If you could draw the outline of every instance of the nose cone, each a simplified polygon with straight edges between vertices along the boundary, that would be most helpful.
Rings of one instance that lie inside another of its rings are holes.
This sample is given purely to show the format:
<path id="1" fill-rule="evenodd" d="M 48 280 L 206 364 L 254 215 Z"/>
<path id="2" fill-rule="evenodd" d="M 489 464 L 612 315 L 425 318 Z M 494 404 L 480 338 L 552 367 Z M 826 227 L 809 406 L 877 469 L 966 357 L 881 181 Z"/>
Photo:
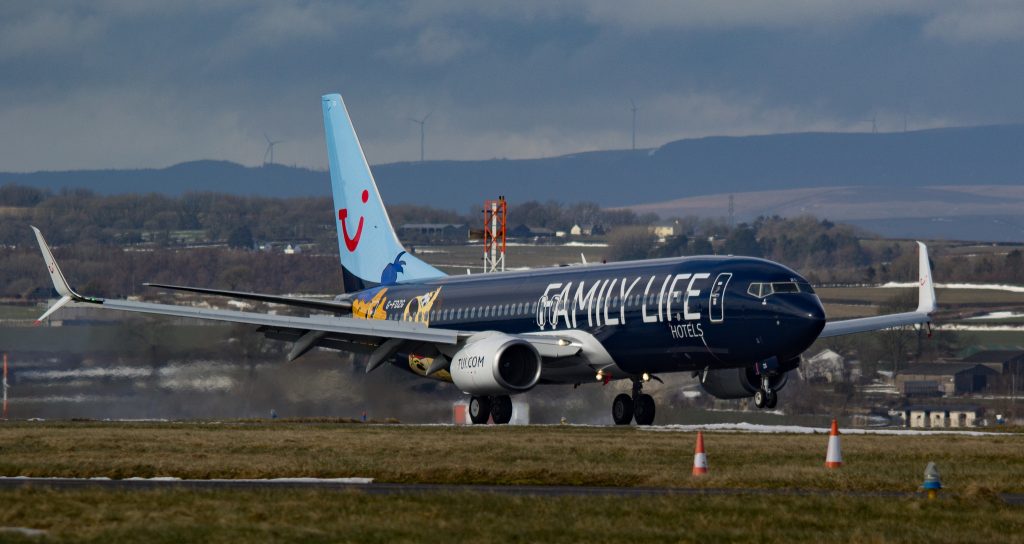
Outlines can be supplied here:
<path id="1" fill-rule="evenodd" d="M 800 294 L 798 295 L 790 295 L 780 310 L 785 324 L 787 344 L 796 348 L 794 354 L 799 354 L 808 348 L 818 337 L 825 325 L 826 319 L 824 309 L 818 297 L 813 294 Z"/>
<path id="2" fill-rule="evenodd" d="M 800 316 L 805 322 L 808 332 L 812 332 L 815 340 L 824 327 L 826 322 L 826 315 L 822 304 L 819 298 L 815 295 L 808 295 L 802 306 L 802 315 Z"/>

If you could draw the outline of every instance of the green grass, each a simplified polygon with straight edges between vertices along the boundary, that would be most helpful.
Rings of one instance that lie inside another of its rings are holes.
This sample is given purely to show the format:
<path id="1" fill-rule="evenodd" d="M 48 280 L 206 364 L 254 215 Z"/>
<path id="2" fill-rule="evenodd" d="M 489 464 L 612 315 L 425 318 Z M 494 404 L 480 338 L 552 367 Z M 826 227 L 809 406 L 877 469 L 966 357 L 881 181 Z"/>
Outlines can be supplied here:
<path id="1" fill-rule="evenodd" d="M 989 304 L 1024 304 L 1024 293 L 978 289 L 941 289 L 936 289 L 936 297 L 940 305 L 966 305 L 982 303 Z M 903 289 L 872 287 L 824 287 L 814 289 L 823 302 L 855 301 L 873 304 L 880 304 L 908 291 Z"/>
<path id="2" fill-rule="evenodd" d="M 512 246 L 507 248 L 506 261 L 506 269 L 525 267 L 535 268 L 577 263 L 581 262 L 580 253 L 586 255 L 589 262 L 599 262 L 608 251 L 608 247 L 582 247 L 560 245 L 574 240 L 567 238 L 558 240 L 558 245 Z M 476 274 L 482 268 L 483 242 L 475 244 L 446 246 L 416 246 L 420 252 L 419 256 L 434 265 L 455 274 L 464 274 L 467 267 L 471 268 Z M 587 238 L 579 241 L 592 244 L 598 240 Z"/>
<path id="3" fill-rule="evenodd" d="M 36 319 L 45 311 L 45 307 L 39 306 L 7 305 L 0 305 L 0 320 L 12 319 L 19 320 Z"/>
<path id="4" fill-rule="evenodd" d="M 1011 507 L 986 495 L 935 500 L 871 498 L 835 496 L 787 496 L 555 497 L 522 497 L 469 493 L 372 496 L 359 493 L 306 490 L 199 491 L 178 490 L 121 492 L 92 489 L 64 490 L 28 489 L 0 492 L 0 525 L 47 530 L 48 541 L 101 542 L 526 542 L 918 542 L 1021 542 L 1024 519 L 1020 507 Z M 9 534 L 0 534 L 5 541 L 17 541 Z"/>
<path id="5" fill-rule="evenodd" d="M 705 434 L 711 477 L 695 480 L 690 476 L 694 433 L 645 431 L 634 428 L 540 426 L 522 427 L 472 427 L 289 423 L 7 423 L 0 425 L 0 475 L 8 476 L 240 478 L 295 477 L 371 477 L 383 482 L 466 484 L 769 488 L 791 488 L 855 491 L 912 491 L 919 485 L 926 462 L 935 461 L 942 471 L 945 485 L 955 490 L 984 489 L 994 492 L 1024 492 L 1024 455 L 1024 434 L 972 437 L 952 435 L 910 436 L 848 435 L 842 438 L 846 465 L 839 472 L 823 469 L 826 435 L 778 435 L 710 432 Z"/>
<path id="6" fill-rule="evenodd" d="M 1024 434 L 1010 433 L 984 437 L 843 435 L 844 467 L 836 471 L 823 468 L 826 435 L 774 435 L 710 432 L 705 434 L 711 474 L 697 480 L 690 475 L 694 437 L 693 433 L 645 431 L 634 428 L 560 427 L 426 427 L 254 421 L 215 423 L 6 422 L 0 425 L 0 475 L 212 478 L 369 476 L 385 482 L 406 482 L 738 488 L 749 490 L 773 488 L 823 491 L 815 495 L 765 494 L 646 496 L 514 496 L 474 492 L 433 492 L 386 495 L 319 489 L 188 490 L 113 490 L 89 487 L 59 490 L 40 487 L 0 490 L 0 527 L 26 527 L 48 531 L 45 541 L 104 542 L 355 542 L 750 542 L 1024 542 L 1023 508 L 1004 504 L 996 493 L 1022 492 Z M 916 490 L 928 460 L 937 461 L 947 489 L 937 501 L 906 497 L 858 496 L 857 492 Z M 40 541 L 0 531 L 0 542 Z"/>

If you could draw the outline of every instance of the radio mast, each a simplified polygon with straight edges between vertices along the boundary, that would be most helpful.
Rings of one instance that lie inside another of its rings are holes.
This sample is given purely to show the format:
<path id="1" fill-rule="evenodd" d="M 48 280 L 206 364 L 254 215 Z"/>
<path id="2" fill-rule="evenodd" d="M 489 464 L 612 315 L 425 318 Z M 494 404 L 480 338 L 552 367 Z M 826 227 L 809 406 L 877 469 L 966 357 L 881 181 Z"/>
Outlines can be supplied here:
<path id="1" fill-rule="evenodd" d="M 506 225 L 507 203 L 504 196 L 499 196 L 498 200 L 485 200 L 484 215 L 484 272 L 496 272 L 505 270 L 506 233 Z"/>
<path id="2" fill-rule="evenodd" d="M 2 407 L 2 418 L 6 420 L 8 416 L 8 356 L 5 352 L 3 355 L 3 367 L 2 390 L 2 398 L 3 402 Z"/>

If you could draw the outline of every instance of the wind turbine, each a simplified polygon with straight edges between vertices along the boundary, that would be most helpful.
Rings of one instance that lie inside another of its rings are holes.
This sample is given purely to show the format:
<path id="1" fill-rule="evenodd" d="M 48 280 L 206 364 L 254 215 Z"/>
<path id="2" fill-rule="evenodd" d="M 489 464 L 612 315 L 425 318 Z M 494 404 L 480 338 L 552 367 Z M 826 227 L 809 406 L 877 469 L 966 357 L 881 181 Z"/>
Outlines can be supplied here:
<path id="1" fill-rule="evenodd" d="M 264 155 L 263 160 L 264 165 L 270 164 L 274 164 L 273 150 L 274 146 L 280 143 L 283 143 L 283 141 L 272 141 L 265 132 L 264 135 L 268 145 Z M 267 158 L 269 154 L 269 163 L 268 163 Z"/>
<path id="2" fill-rule="evenodd" d="M 432 114 L 434 110 L 431 110 L 428 114 L 421 119 L 409 118 L 409 120 L 420 125 L 420 143 L 421 153 L 420 162 L 423 162 L 425 156 L 424 152 L 425 130 L 425 124 L 427 120 Z"/>
<path id="3" fill-rule="evenodd" d="M 636 149 L 636 117 L 638 109 L 635 104 L 632 98 L 630 98 L 632 117 L 632 150 L 635 151 Z"/>
<path id="4" fill-rule="evenodd" d="M 870 122 L 872 126 L 872 132 L 873 134 L 877 134 L 877 130 L 876 115 L 874 115 L 869 119 L 864 121 L 865 123 Z"/>

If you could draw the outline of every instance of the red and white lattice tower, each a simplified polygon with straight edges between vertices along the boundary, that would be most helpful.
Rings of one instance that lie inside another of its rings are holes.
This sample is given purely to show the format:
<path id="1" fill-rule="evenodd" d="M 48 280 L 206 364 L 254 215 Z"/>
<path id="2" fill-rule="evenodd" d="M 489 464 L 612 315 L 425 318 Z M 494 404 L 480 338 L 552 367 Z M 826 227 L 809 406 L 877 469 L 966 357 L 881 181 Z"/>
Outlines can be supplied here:
<path id="1" fill-rule="evenodd" d="M 8 357 L 5 352 L 3 355 L 3 367 L 2 390 L 2 399 L 3 403 L 2 408 L 2 418 L 7 420 L 8 414 Z"/>
<path id="2" fill-rule="evenodd" d="M 505 267 L 507 212 L 507 203 L 503 196 L 499 196 L 498 200 L 486 200 L 484 210 L 484 272 L 493 272 L 504 271 Z"/>

